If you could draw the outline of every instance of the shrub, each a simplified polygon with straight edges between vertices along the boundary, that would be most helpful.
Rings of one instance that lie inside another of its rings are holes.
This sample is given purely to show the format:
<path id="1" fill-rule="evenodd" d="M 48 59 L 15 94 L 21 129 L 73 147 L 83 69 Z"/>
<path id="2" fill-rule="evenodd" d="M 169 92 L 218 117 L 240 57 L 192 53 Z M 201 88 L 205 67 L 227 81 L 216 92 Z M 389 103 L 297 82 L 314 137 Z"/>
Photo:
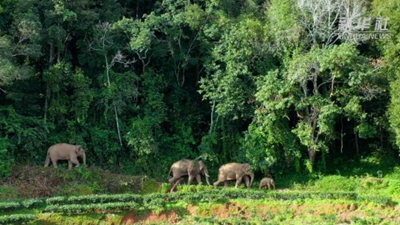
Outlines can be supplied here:
<path id="1" fill-rule="evenodd" d="M 36 218 L 34 214 L 12 214 L 14 215 L 0 216 L 0 224 L 22 224 L 31 221 L 36 219 L 34 218 Z"/>
<path id="2" fill-rule="evenodd" d="M 357 181 L 352 177 L 347 178 L 342 176 L 336 175 L 329 175 L 331 176 L 326 176 L 319 180 L 315 180 L 315 188 L 320 191 L 354 191 L 357 187 Z"/>
<path id="3" fill-rule="evenodd" d="M 8 210 L 12 210 L 20 207 L 20 203 L 18 202 L 0 202 L 0 210 L 3 211 Z"/>
<path id="4" fill-rule="evenodd" d="M 79 204 L 57 205 L 51 205 L 46 207 L 44 211 L 47 212 L 59 212 L 69 214 L 77 214 L 90 212 L 99 211 L 104 211 L 102 212 L 111 211 L 116 211 L 129 210 L 134 208 L 138 208 L 140 206 L 135 202 L 114 202 L 110 203 L 90 204 Z"/>
<path id="5" fill-rule="evenodd" d="M 11 155 L 7 149 L 8 149 L 12 146 L 10 142 L 6 139 L 4 138 L 0 138 L 0 178 L 9 176 L 9 175 L 11 172 L 12 166 L 14 162 L 14 160 L 11 156 Z"/>
<path id="6" fill-rule="evenodd" d="M 400 180 L 391 179 L 389 180 L 388 181 L 388 188 L 386 190 L 387 193 L 393 195 L 399 196 L 400 194 Z"/>
<path id="7" fill-rule="evenodd" d="M 0 200 L 4 200 L 15 199 L 18 197 L 18 194 L 17 194 L 15 189 L 11 187 L 5 186 L 0 186 Z"/>

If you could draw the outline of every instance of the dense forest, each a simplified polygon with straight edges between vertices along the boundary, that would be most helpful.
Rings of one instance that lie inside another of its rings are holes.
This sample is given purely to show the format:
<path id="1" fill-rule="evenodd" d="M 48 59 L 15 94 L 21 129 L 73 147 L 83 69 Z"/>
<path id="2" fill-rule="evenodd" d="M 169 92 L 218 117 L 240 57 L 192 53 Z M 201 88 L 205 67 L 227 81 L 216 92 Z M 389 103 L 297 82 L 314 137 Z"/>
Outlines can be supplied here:
<path id="1" fill-rule="evenodd" d="M 211 169 L 229 161 L 250 162 L 256 171 L 264 173 L 271 168 L 277 173 L 330 172 L 337 166 L 367 156 L 397 162 L 400 144 L 400 9 L 400 1 L 396 0 L 172 0 L 0 0 L 0 176 L 7 176 L 12 166 L 17 163 L 43 165 L 48 147 L 59 142 L 83 145 L 86 151 L 88 164 L 132 174 L 145 174 L 155 177 L 166 177 L 171 164 L 178 159 L 203 157 Z"/>

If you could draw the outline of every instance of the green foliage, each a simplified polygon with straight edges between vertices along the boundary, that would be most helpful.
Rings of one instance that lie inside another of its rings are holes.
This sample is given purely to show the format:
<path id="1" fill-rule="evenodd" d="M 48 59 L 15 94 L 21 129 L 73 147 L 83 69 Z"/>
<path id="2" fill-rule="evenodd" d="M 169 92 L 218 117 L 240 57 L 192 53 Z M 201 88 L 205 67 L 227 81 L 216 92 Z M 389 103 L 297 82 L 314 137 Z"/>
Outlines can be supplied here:
<path id="1" fill-rule="evenodd" d="M 3 133 L 5 138 L 0 138 L 0 151 L 7 151 L 8 154 L 2 155 L 0 157 L 4 157 L 3 165 L 5 170 L 3 176 L 8 173 L 13 162 L 16 159 L 20 160 L 25 157 L 37 162 L 41 157 L 34 152 L 38 149 L 42 149 L 45 136 L 47 129 L 42 120 L 32 117 L 27 117 L 22 115 L 15 111 L 11 106 L 7 108 L 0 108 L 0 114 L 5 119 L 0 119 L 1 128 L 0 129 Z M 19 148 L 17 152 L 17 147 Z"/>
<path id="2" fill-rule="evenodd" d="M 110 211 L 116 211 L 127 210 L 129 209 L 138 207 L 138 204 L 134 202 L 114 202 L 116 203 L 111 203 L 91 204 L 83 205 L 79 204 L 57 205 L 48 206 L 43 210 L 46 212 L 60 212 L 68 214 L 78 214 L 96 211 L 104 211 L 102 212 Z"/>
<path id="3" fill-rule="evenodd" d="M 152 179 L 150 179 L 147 177 L 143 177 L 141 183 L 141 189 L 140 194 L 145 194 L 152 193 L 156 192 L 159 188 L 159 186 L 158 182 Z"/>
<path id="4" fill-rule="evenodd" d="M 2 202 L 0 205 L 0 209 L 4 210 L 8 210 L 18 208 L 20 207 L 20 203 L 18 202 Z"/>
<path id="5" fill-rule="evenodd" d="M 15 199 L 16 199 L 18 195 L 17 194 L 14 188 L 9 186 L 0 186 L 0 200 Z"/>
<path id="6" fill-rule="evenodd" d="M 324 191 L 352 191 L 356 189 L 358 184 L 357 180 L 355 178 L 351 177 L 345 177 L 337 175 L 331 175 L 329 176 L 325 176 L 321 179 L 315 181 L 315 186 L 317 190 Z"/>
<path id="7" fill-rule="evenodd" d="M 12 146 L 12 145 L 9 140 L 2 138 L 0 138 L 0 177 L 4 177 L 8 176 L 11 172 L 11 169 L 14 161 L 13 156 L 7 149 L 11 148 Z"/>
<path id="8" fill-rule="evenodd" d="M 276 0 L 143 1 L 118 1 L 106 0 L 100 5 L 88 0 L 79 1 L 51 0 L 2 0 L 0 9 L 0 177 L 7 177 L 14 162 L 43 164 L 44 152 L 50 145 L 61 142 L 83 145 L 87 151 L 88 164 L 132 174 L 144 174 L 151 177 L 164 178 L 171 163 L 181 158 L 195 158 L 202 154 L 209 160 L 212 172 L 223 163 L 231 161 L 251 162 L 256 171 L 264 173 L 271 167 L 281 174 L 293 171 L 323 172 L 332 169 L 327 165 L 340 157 L 353 160 L 372 154 L 398 155 L 391 145 L 400 146 L 399 92 L 399 9 L 397 0 L 373 1 L 366 8 L 373 18 L 388 17 L 390 38 L 370 41 L 357 45 L 337 38 L 338 18 L 344 5 L 314 1 Z M 98 183 L 89 188 L 73 186 L 83 193 L 95 193 L 99 190 Z M 90 179 L 90 174 L 81 171 L 81 176 Z M 108 184 L 109 190 L 120 185 Z"/>
<path id="9" fill-rule="evenodd" d="M 111 203 L 108 205 L 104 207 L 107 207 L 117 209 L 134 205 L 134 203 L 139 204 L 143 203 L 143 199 L 140 195 L 126 194 L 108 195 L 105 194 L 101 195 L 85 195 L 81 196 L 61 197 L 54 197 L 46 199 L 47 206 L 45 211 L 50 211 L 55 210 L 59 212 L 71 210 L 73 211 L 82 210 L 93 210 L 102 205 L 107 203 Z M 63 208 L 58 206 L 66 206 Z M 117 204 L 110 204 L 112 203 L 119 203 Z"/>
<path id="10" fill-rule="evenodd" d="M 21 224 L 29 222 L 35 220 L 35 218 L 36 218 L 34 214 L 12 214 L 14 215 L 0 216 L 0 224 Z"/>
<path id="11" fill-rule="evenodd" d="M 44 203 L 43 199 L 25 199 L 27 200 L 13 201 L 0 202 L 0 209 L 1 209 L 5 212 L 13 211 L 21 209 L 29 209 L 42 207 L 44 204 Z"/>
<path id="12" fill-rule="evenodd" d="M 288 190 L 268 191 L 251 189 L 217 188 L 206 186 L 181 185 L 178 192 L 170 193 L 155 193 L 143 195 L 133 194 L 111 194 L 76 196 L 63 196 L 44 199 L 29 199 L 21 201 L 7 202 L 0 202 L 10 213 L 5 224 L 11 223 L 11 218 L 22 220 L 22 214 L 16 213 L 23 205 L 36 214 L 30 214 L 26 210 L 26 219 L 34 220 L 47 221 L 46 216 L 51 214 L 53 223 L 56 216 L 58 221 L 74 216 L 81 218 L 80 222 L 87 221 L 83 217 L 89 217 L 97 223 L 100 217 L 113 215 L 132 210 L 139 214 L 148 215 L 149 211 L 157 214 L 172 211 L 178 215 L 180 223 L 247 223 L 264 224 L 267 219 L 270 223 L 287 222 L 301 223 L 306 222 L 327 223 L 332 224 L 343 222 L 340 218 L 343 213 L 349 214 L 362 212 L 366 215 L 359 218 L 368 222 L 373 215 L 392 215 L 387 213 L 392 212 L 397 203 L 389 197 L 382 195 L 367 195 L 352 191 L 331 191 L 335 188 L 327 188 L 328 181 L 343 184 L 343 177 L 337 176 L 327 176 L 324 183 L 318 191 L 309 191 L 305 190 L 295 191 Z M 192 210 L 188 215 L 188 206 L 198 208 L 194 217 Z M 334 209 L 338 216 L 336 217 L 327 212 Z M 313 215 L 313 219 L 307 217 L 311 211 Z M 22 223 L 26 220 L 14 222 Z"/>
<path id="13" fill-rule="evenodd" d="M 397 78 L 393 81 L 391 83 L 391 97 L 392 95 L 391 102 L 390 107 L 389 107 L 391 128 L 392 128 L 396 136 L 395 142 L 396 141 L 396 146 L 400 146 L 400 128 L 399 130 L 400 124 L 400 120 L 398 112 L 400 111 L 400 96 L 398 91 L 400 88 L 400 79 L 397 77 L 400 77 L 399 73 L 397 73 L 396 76 Z"/>
<path id="14" fill-rule="evenodd" d="M 397 66 L 400 61 L 400 59 L 397 53 L 400 49 L 399 38 L 399 28 L 400 24 L 398 17 L 400 14 L 399 3 L 391 0 L 384 4 L 378 1 L 373 1 L 372 6 L 373 14 L 378 17 L 387 17 L 390 21 L 390 32 L 391 38 L 380 41 L 377 43 L 377 47 L 381 50 L 380 58 L 384 63 L 377 64 L 377 67 L 382 75 L 390 79 L 390 103 L 387 112 L 389 118 L 388 119 L 390 123 L 390 128 L 393 133 L 395 137 L 393 141 L 398 149 L 400 145 L 400 137 L 399 133 L 400 121 L 398 114 L 399 114 L 399 104 L 400 98 L 399 93 L 400 83 L 399 76 L 400 72 L 398 66 Z"/>
<path id="15" fill-rule="evenodd" d="M 203 185 L 179 185 L 179 192 L 187 193 L 194 192 L 192 193 L 200 192 L 204 192 L 211 191 L 213 188 L 213 186 Z M 161 193 L 163 193 L 162 191 Z"/>

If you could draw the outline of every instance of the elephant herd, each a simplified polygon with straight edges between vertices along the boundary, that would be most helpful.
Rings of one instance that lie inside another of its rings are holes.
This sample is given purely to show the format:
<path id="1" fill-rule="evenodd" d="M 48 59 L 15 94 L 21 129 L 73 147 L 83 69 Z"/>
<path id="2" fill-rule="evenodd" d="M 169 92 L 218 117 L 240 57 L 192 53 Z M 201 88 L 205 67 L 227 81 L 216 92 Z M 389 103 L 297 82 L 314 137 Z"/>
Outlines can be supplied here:
<path id="1" fill-rule="evenodd" d="M 194 178 L 196 178 L 198 184 L 201 184 L 201 175 L 202 173 L 205 177 L 207 184 L 210 185 L 209 180 L 210 175 L 207 168 L 202 159 L 196 160 L 182 159 L 172 164 L 169 173 L 170 175 L 172 172 L 172 177 L 167 181 L 172 184 L 171 192 L 175 190 L 176 186 L 183 180 L 183 176 L 188 176 L 188 184 L 190 185 Z M 215 187 L 222 183 L 226 186 L 228 186 L 228 181 L 232 180 L 236 180 L 235 188 L 238 188 L 242 181 L 244 180 L 247 188 L 250 188 L 254 180 L 254 173 L 251 169 L 250 164 L 246 163 L 235 163 L 233 162 L 222 165 L 219 169 L 218 175 L 218 179 L 213 185 Z M 275 189 L 275 184 L 274 180 L 270 177 L 266 177 L 261 180 L 259 187 L 260 189 L 264 187 L 271 188 Z"/>
<path id="2" fill-rule="evenodd" d="M 169 172 L 173 177 L 168 180 L 173 185 L 170 191 L 174 191 L 177 185 L 182 181 L 184 176 L 188 176 L 188 184 L 190 185 L 195 178 L 197 183 L 201 185 L 201 174 L 204 174 L 207 184 L 210 185 L 209 180 L 210 175 L 207 168 L 202 159 L 196 160 L 182 159 L 172 164 Z M 249 163 L 237 163 L 233 162 L 222 165 L 219 169 L 218 179 L 213 185 L 215 187 L 222 183 L 226 186 L 228 186 L 228 181 L 236 180 L 235 188 L 238 188 L 242 181 L 244 180 L 246 187 L 250 188 L 254 180 L 254 174 Z M 57 160 L 68 160 L 69 169 L 71 169 L 74 163 L 78 168 L 80 164 L 77 157 L 81 157 L 85 166 L 86 164 L 86 159 L 85 150 L 79 145 L 74 145 L 63 143 L 59 143 L 49 147 L 46 157 L 45 166 L 46 168 L 52 162 L 54 167 L 57 168 Z M 265 187 L 269 189 L 275 189 L 275 181 L 270 177 L 265 177 L 260 182 L 259 189 Z"/>

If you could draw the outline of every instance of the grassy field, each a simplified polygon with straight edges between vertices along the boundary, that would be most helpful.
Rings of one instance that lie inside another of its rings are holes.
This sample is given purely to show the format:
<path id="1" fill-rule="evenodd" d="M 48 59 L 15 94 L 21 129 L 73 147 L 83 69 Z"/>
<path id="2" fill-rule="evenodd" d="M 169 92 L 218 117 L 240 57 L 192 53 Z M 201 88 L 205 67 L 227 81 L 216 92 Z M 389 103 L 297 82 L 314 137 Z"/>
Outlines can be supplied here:
<path id="1" fill-rule="evenodd" d="M 192 185 L 180 185 L 177 192 L 168 193 L 169 185 L 144 177 L 119 175 L 93 168 L 69 171 L 35 167 L 19 167 L 10 178 L 2 181 L 0 188 L 0 224 L 115 224 L 400 224 L 400 167 L 391 168 L 390 173 L 379 172 L 354 176 L 334 175 L 293 176 L 282 179 L 276 178 L 277 190 L 258 190 L 256 182 L 251 189 L 228 187 L 230 188 Z"/>

